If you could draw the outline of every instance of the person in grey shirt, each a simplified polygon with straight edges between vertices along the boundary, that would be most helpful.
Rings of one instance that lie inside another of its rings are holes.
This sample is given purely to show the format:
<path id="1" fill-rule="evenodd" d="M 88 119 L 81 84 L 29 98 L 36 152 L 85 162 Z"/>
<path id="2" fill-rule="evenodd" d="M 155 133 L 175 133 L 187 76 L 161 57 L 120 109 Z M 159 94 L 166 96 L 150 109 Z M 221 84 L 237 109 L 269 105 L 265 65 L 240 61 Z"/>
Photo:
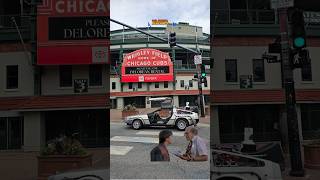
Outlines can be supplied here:
<path id="1" fill-rule="evenodd" d="M 186 149 L 186 153 L 180 156 L 181 159 L 189 161 L 208 161 L 208 154 L 206 142 L 200 137 L 198 135 L 198 130 L 194 127 L 190 126 L 186 128 L 185 132 L 185 136 L 189 143 Z"/>

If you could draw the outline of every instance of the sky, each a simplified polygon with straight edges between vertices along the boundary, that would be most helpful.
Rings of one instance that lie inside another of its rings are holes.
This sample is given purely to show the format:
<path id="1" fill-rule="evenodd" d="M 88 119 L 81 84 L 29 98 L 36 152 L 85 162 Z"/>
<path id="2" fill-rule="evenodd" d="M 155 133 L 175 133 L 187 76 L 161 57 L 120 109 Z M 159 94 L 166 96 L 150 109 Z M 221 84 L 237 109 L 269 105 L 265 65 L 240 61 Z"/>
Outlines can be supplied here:
<path id="1" fill-rule="evenodd" d="M 112 19 L 117 20 L 123 23 L 130 25 L 134 27 L 147 27 L 149 21 L 152 27 L 151 19 L 168 19 L 170 23 L 187 22 L 191 25 L 202 26 L 205 33 L 210 33 L 210 0 L 110 0 L 110 15 Z M 111 22 L 110 26 L 111 30 L 122 29 L 123 27 L 112 22 Z"/>

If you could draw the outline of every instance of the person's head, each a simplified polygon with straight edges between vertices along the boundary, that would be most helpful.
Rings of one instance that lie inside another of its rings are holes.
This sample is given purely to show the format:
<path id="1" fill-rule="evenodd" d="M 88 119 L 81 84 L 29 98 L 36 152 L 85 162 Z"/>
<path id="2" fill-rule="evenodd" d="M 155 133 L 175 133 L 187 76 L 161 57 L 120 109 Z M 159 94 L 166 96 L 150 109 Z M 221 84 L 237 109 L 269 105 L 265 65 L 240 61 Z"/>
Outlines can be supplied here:
<path id="1" fill-rule="evenodd" d="M 162 130 L 159 134 L 159 144 L 165 143 L 168 144 L 172 144 L 172 135 L 173 135 L 172 131 L 168 130 Z"/>
<path id="2" fill-rule="evenodd" d="M 191 126 L 190 126 L 186 128 L 185 131 L 185 136 L 188 141 L 190 141 L 194 138 L 193 137 L 198 135 L 198 131 L 195 127 Z"/>

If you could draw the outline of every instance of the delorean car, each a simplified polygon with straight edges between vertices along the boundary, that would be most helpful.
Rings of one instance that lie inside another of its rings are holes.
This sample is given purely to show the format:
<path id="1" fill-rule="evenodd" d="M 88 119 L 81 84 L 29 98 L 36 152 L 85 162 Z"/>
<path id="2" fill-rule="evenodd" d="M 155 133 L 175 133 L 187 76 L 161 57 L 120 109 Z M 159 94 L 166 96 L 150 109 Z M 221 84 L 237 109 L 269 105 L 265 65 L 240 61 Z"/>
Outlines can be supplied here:
<path id="1" fill-rule="evenodd" d="M 212 167 L 210 175 L 212 180 L 282 180 L 281 170 L 279 164 L 257 157 L 255 157 L 234 152 L 231 152 L 213 149 L 211 152 L 212 156 L 211 161 L 211 167 Z"/>
<path id="2" fill-rule="evenodd" d="M 129 116 L 124 119 L 124 123 L 129 126 L 130 126 L 134 129 L 138 130 L 144 127 L 154 127 L 158 126 L 175 127 L 179 130 L 185 130 L 185 128 L 192 125 L 196 125 L 198 123 L 199 119 L 198 113 L 187 110 L 181 109 L 175 107 L 172 102 L 172 98 L 166 97 L 160 97 L 158 98 L 151 98 L 150 97 L 149 102 L 160 102 L 161 106 L 161 108 L 147 114 L 143 114 L 131 116 Z"/>

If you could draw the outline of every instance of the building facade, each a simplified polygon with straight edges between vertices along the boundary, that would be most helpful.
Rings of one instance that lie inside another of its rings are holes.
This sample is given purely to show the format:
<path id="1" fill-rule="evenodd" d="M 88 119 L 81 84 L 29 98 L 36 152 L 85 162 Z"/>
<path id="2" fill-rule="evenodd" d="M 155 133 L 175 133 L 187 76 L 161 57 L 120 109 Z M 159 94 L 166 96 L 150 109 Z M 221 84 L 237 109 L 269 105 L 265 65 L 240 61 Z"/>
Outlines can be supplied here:
<path id="1" fill-rule="evenodd" d="M 193 80 L 194 75 L 197 71 L 196 66 L 194 63 L 194 53 L 176 47 L 172 48 L 166 43 L 133 30 L 125 29 L 111 31 L 111 76 L 110 80 L 111 104 L 112 108 L 117 109 L 123 109 L 126 105 L 133 104 L 138 108 L 152 108 L 160 106 L 157 103 L 153 104 L 148 103 L 148 98 L 153 97 L 168 96 L 172 97 L 176 106 L 185 106 L 186 102 L 190 102 L 190 105 L 196 105 L 199 92 L 198 87 L 198 82 Z M 133 82 L 125 83 L 121 82 L 121 66 L 125 55 L 139 49 L 143 49 L 146 48 L 150 48 L 159 50 L 170 54 L 171 60 L 174 65 L 174 82 Z M 209 102 L 210 78 L 209 70 L 210 66 L 209 51 L 210 53 L 209 35 L 203 32 L 201 27 L 194 26 L 181 22 L 174 26 L 170 24 L 165 27 L 145 27 L 140 29 L 167 40 L 169 32 L 176 32 L 177 43 L 185 47 L 193 49 L 199 49 L 202 53 L 203 63 L 207 65 L 207 79 L 208 83 L 202 86 L 207 102 Z"/>
<path id="2" fill-rule="evenodd" d="M 282 82 L 282 72 L 280 63 L 269 63 L 262 58 L 263 53 L 268 53 L 268 45 L 274 42 L 279 34 L 279 24 L 277 11 L 270 9 L 270 1 L 259 1 L 231 0 L 225 1 L 221 0 L 217 0 L 212 3 L 213 13 L 210 17 L 216 17 L 216 23 L 212 30 L 214 31 L 213 48 L 213 54 L 214 62 L 212 70 L 214 75 L 211 81 L 212 94 L 211 98 L 212 128 L 212 139 L 214 143 L 238 143 L 242 141 L 245 127 L 252 127 L 254 141 L 280 141 L 287 142 L 287 125 L 285 103 L 285 97 Z M 319 133 L 320 125 L 318 120 L 320 116 L 320 75 L 318 70 L 320 66 L 319 59 L 320 39 L 319 26 L 314 19 L 305 18 L 308 23 L 307 30 L 307 48 L 310 52 L 311 64 L 301 69 L 294 69 L 294 78 L 296 91 L 297 109 L 301 139 L 306 140 L 319 138 Z M 252 86 L 245 86 L 248 76 L 252 81 Z M 312 13 L 317 12 L 305 12 L 305 15 Z"/>
<path id="3" fill-rule="evenodd" d="M 0 70 L 1 74 L 0 79 L 0 150 L 11 150 L 38 151 L 50 140 L 58 137 L 61 135 L 71 135 L 76 132 L 80 140 L 85 147 L 107 147 L 109 139 L 109 128 L 107 124 L 109 116 L 109 79 L 108 77 L 110 65 L 102 64 L 78 65 L 66 64 L 68 65 L 45 65 L 41 66 L 37 65 L 36 56 L 37 51 L 35 31 L 36 24 L 32 15 L 32 6 L 25 4 L 26 7 L 20 9 L 19 1 L 0 1 Z M 87 88 L 82 89 L 78 87 L 79 81 L 87 83 Z M 17 24 L 16 28 L 11 18 L 14 17 Z M 17 30 L 21 31 L 21 39 Z"/>

